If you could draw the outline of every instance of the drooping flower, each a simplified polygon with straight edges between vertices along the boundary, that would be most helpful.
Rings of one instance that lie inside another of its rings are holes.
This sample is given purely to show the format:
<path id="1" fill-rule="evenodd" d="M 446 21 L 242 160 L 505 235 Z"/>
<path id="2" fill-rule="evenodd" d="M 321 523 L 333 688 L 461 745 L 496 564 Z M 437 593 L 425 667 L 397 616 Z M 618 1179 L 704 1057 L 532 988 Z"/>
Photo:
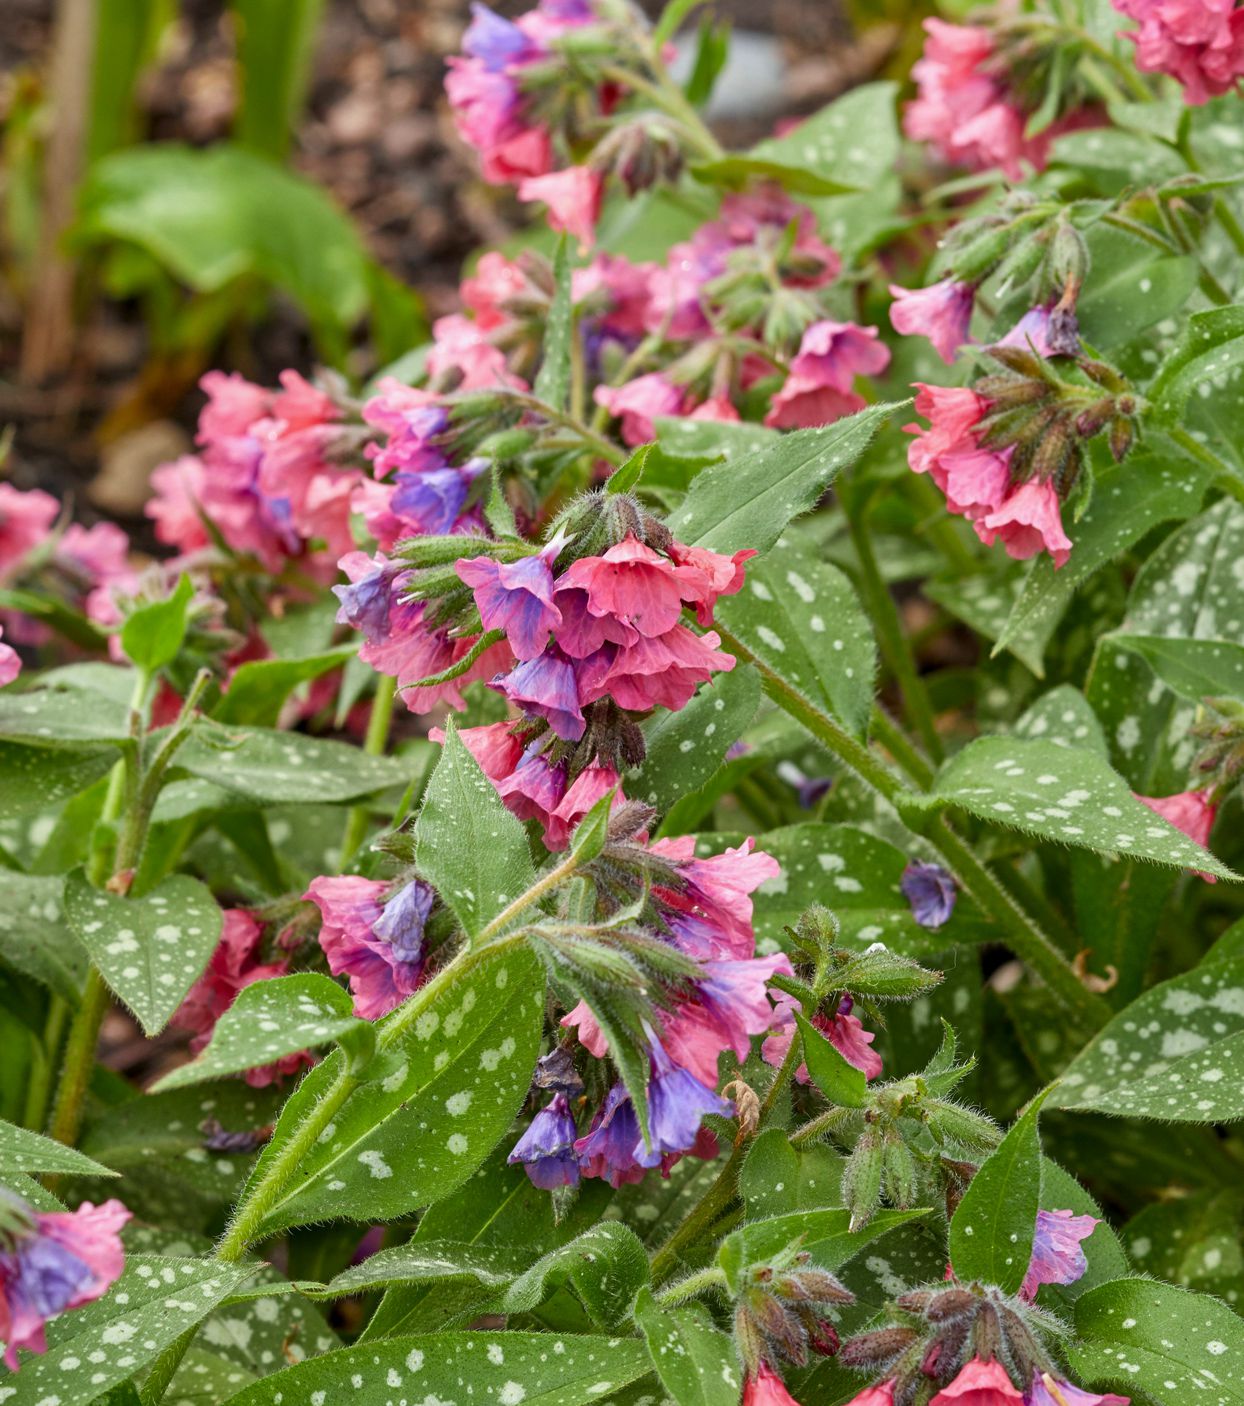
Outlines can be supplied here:
<path id="1" fill-rule="evenodd" d="M 538 201 L 545 203 L 549 223 L 553 229 L 568 233 L 576 238 L 582 251 L 586 252 L 592 244 L 603 198 L 603 181 L 600 173 L 591 167 L 574 165 L 559 171 L 525 177 L 518 183 L 518 197 L 525 202 Z"/>
<path id="2" fill-rule="evenodd" d="M 629 536 L 600 556 L 584 557 L 574 562 L 557 580 L 557 590 L 580 589 L 586 592 L 588 612 L 598 617 L 611 616 L 626 623 L 641 635 L 651 637 L 664 634 L 677 624 L 682 611 L 682 584 L 675 562 L 640 542 L 633 536 Z"/>
<path id="3" fill-rule="evenodd" d="M 743 1389 L 742 1406 L 798 1406 L 797 1402 L 788 1391 L 781 1377 L 771 1369 L 766 1361 L 761 1359 L 754 1374 L 748 1374 Z"/>
<path id="4" fill-rule="evenodd" d="M 825 1036 L 846 1061 L 865 1074 L 866 1079 L 873 1079 L 881 1074 L 883 1067 L 880 1055 L 870 1048 L 876 1037 L 875 1033 L 867 1030 L 853 1013 L 854 1000 L 845 994 L 832 1014 L 818 1013 L 812 1019 L 811 1024 Z M 762 1058 L 771 1065 L 778 1068 L 784 1061 L 796 1033 L 794 1011 L 801 1008 L 800 1003 L 786 992 L 776 993 L 773 1032 L 762 1045 Z M 796 1081 L 804 1085 L 810 1078 L 806 1064 L 801 1063 L 795 1073 Z"/>
<path id="5" fill-rule="evenodd" d="M 565 1093 L 558 1092 L 546 1107 L 536 1114 L 528 1128 L 508 1156 L 509 1165 L 522 1164 L 532 1184 L 546 1191 L 559 1186 L 577 1186 L 580 1179 L 580 1169 L 575 1147 L 577 1132 Z"/>
<path id="6" fill-rule="evenodd" d="M 519 663 L 513 670 L 493 681 L 490 686 L 527 712 L 544 718 L 555 733 L 564 740 L 574 741 L 582 737 L 586 725 L 580 705 L 588 699 L 580 699 L 574 667 L 559 651 L 548 650 L 533 659 Z"/>
<path id="7" fill-rule="evenodd" d="M 636 1151 L 644 1146 L 632 1100 L 620 1081 L 611 1088 L 593 1118 L 587 1134 L 575 1141 L 574 1146 L 584 1176 L 603 1179 L 616 1189 L 622 1185 L 642 1181 L 648 1168 L 636 1158 Z"/>
<path id="8" fill-rule="evenodd" d="M 434 889 L 415 879 L 382 904 L 381 896 L 389 886 L 384 882 L 346 875 L 318 877 L 311 882 L 304 897 L 318 906 L 322 917 L 319 941 L 334 975 L 347 975 L 354 1000 L 354 1013 L 361 1018 L 374 1020 L 392 1010 L 417 988 L 423 976 L 423 931 L 435 899 Z"/>
<path id="9" fill-rule="evenodd" d="M 53 496 L 38 489 L 23 491 L 6 482 L 0 482 L 0 579 L 6 578 L 35 547 L 46 540 L 59 511 L 59 505 Z"/>
<path id="10" fill-rule="evenodd" d="M 111 1199 L 97 1206 L 85 1201 L 72 1212 L 38 1212 L 9 1192 L 0 1191 L 0 1338 L 5 1344 L 4 1360 L 11 1371 L 19 1370 L 18 1349 L 46 1352 L 45 1324 L 63 1313 L 99 1299 L 122 1272 L 125 1258 L 119 1232 L 132 1215 L 120 1201 Z"/>
<path id="11" fill-rule="evenodd" d="M 656 638 L 640 637 L 632 645 L 619 647 L 612 660 L 600 659 L 581 670 L 581 697 L 584 704 L 609 696 L 623 709 L 643 713 L 659 705 L 675 712 L 685 707 L 701 684 L 707 682 L 715 672 L 728 672 L 734 668 L 736 658 L 719 650 L 720 636 L 713 630 L 699 636 L 684 625 L 677 625 Z"/>
<path id="12" fill-rule="evenodd" d="M 1042 1284 L 1070 1284 L 1081 1278 L 1088 1268 L 1087 1258 L 1080 1242 L 1090 1237 L 1100 1221 L 1091 1215 L 1075 1215 L 1069 1210 L 1042 1211 L 1038 1211 L 1031 1257 L 1020 1291 L 1022 1297 L 1032 1300 Z"/>
<path id="13" fill-rule="evenodd" d="M 553 579 L 550 567 L 551 558 L 547 549 L 535 555 L 524 557 L 512 563 L 499 562 L 489 557 L 460 559 L 454 568 L 462 581 L 472 588 L 485 630 L 503 629 L 516 658 L 521 661 L 533 660 L 545 649 L 551 631 L 561 624 L 562 616 L 553 598 Z"/>
<path id="14" fill-rule="evenodd" d="M 647 1092 L 650 1143 L 646 1147 L 641 1140 L 635 1151 L 636 1160 L 647 1166 L 657 1166 L 664 1154 L 685 1152 L 694 1144 L 704 1115 L 732 1116 L 734 1106 L 700 1081 L 688 1070 L 675 1064 L 657 1039 L 653 1039 L 649 1047 L 650 1073 Z"/>
<path id="15" fill-rule="evenodd" d="M 968 331 L 974 303 L 974 287 L 950 277 L 923 289 L 905 289 L 892 284 L 890 291 L 895 300 L 890 309 L 891 323 L 901 335 L 928 337 L 944 362 L 954 363 L 959 348 L 968 341 Z"/>
<path id="16" fill-rule="evenodd" d="M 1054 1378 L 1049 1373 L 1034 1373 L 1032 1385 L 1026 1397 L 1027 1406 L 1130 1406 L 1130 1398 L 1111 1393 L 1100 1394 L 1084 1390 L 1064 1380 Z"/>
<path id="17" fill-rule="evenodd" d="M 1149 797 L 1137 794 L 1136 798 L 1203 848 L 1207 848 L 1217 811 L 1207 790 L 1191 790 L 1164 797 Z"/>
<path id="18" fill-rule="evenodd" d="M 595 401 L 621 420 L 621 434 L 625 443 L 632 446 L 651 442 L 658 436 L 654 422 L 657 418 L 679 415 L 686 393 L 661 374 L 655 372 L 643 375 L 618 387 L 598 386 L 594 393 Z"/>
<path id="19" fill-rule="evenodd" d="M 900 881 L 900 886 L 911 907 L 914 920 L 922 926 L 931 929 L 938 929 L 949 920 L 955 907 L 958 892 L 953 878 L 941 865 L 916 861 L 906 865 Z"/>
<path id="20" fill-rule="evenodd" d="M 1044 550 L 1050 555 L 1056 568 L 1066 565 L 1073 545 L 1062 527 L 1060 498 L 1052 482 L 1033 479 L 1014 488 L 998 507 L 978 519 L 974 524 L 977 534 L 987 546 L 1000 538 L 1009 556 L 1017 560 L 1026 560 Z"/>
<path id="21" fill-rule="evenodd" d="M 1185 101 L 1196 106 L 1232 91 L 1244 75 L 1244 14 L 1234 0 L 1111 0 L 1117 11 L 1139 22 L 1140 29 L 1123 33 L 1136 44 L 1136 65 L 1144 72 L 1158 72 L 1172 75 L 1183 86 Z"/>
<path id="22" fill-rule="evenodd" d="M 894 1383 L 892 1379 L 879 1384 L 867 1387 L 844 1406 L 894 1406 Z"/>
<path id="23" fill-rule="evenodd" d="M 878 340 L 877 328 L 820 320 L 804 330 L 799 351 L 793 359 L 786 382 L 773 399 L 764 424 L 778 429 L 823 426 L 863 408 L 866 402 L 854 389 L 856 376 L 877 374 L 889 364 L 890 350 Z"/>
<path id="24" fill-rule="evenodd" d="M 951 1383 L 940 1390 L 931 1400 L 930 1406 L 1023 1406 L 1025 1396 L 1016 1389 L 1002 1365 L 995 1359 L 986 1361 L 974 1356 L 964 1365 Z"/>

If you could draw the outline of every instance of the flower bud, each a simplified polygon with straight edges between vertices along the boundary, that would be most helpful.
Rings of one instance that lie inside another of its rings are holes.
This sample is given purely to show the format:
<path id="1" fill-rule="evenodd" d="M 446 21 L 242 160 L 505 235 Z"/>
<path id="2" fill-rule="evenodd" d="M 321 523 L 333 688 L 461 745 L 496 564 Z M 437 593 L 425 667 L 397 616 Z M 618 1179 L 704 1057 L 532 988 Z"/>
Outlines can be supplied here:
<path id="1" fill-rule="evenodd" d="M 843 1200 L 851 1212 L 849 1228 L 853 1234 L 863 1228 L 871 1218 L 876 1209 L 880 1193 L 883 1162 L 883 1151 L 880 1137 L 874 1128 L 868 1126 L 860 1137 L 843 1170 L 841 1188 Z"/>
<path id="2" fill-rule="evenodd" d="M 902 1326 L 897 1326 L 855 1335 L 842 1345 L 839 1358 L 845 1366 L 880 1372 L 893 1363 L 920 1339 L 920 1334 L 914 1329 Z"/>
<path id="3" fill-rule="evenodd" d="M 917 1195 L 916 1167 L 912 1153 L 895 1127 L 886 1132 L 883 1147 L 883 1186 L 888 1202 L 900 1209 L 906 1209 L 912 1205 Z"/>
<path id="4" fill-rule="evenodd" d="M 1115 462 L 1120 464 L 1127 454 L 1135 440 L 1135 429 L 1132 421 L 1124 416 L 1119 416 L 1110 422 L 1109 433 L 1109 449 Z"/>
<path id="5" fill-rule="evenodd" d="M 939 1323 L 954 1319 L 973 1311 L 980 1302 L 979 1298 L 968 1290 L 955 1287 L 931 1295 L 925 1314 L 930 1322 Z"/>

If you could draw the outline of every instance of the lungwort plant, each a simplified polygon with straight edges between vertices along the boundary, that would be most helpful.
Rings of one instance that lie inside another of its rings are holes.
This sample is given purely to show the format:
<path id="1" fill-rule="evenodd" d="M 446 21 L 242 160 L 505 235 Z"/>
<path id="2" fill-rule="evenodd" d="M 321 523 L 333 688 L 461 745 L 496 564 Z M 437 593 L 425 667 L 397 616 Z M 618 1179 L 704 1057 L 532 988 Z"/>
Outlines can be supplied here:
<path id="1" fill-rule="evenodd" d="M 290 369 L 274 389 L 210 373 L 195 453 L 157 470 L 148 513 L 169 557 L 140 569 L 117 528 L 69 523 L 51 496 L 0 485 L 0 958 L 3 974 L 0 1158 L 0 1400 L 11 1406 L 259 1406 L 640 1406 L 1090 1406 L 1243 1404 L 1244 840 L 1244 376 L 1243 9 L 1228 0 L 1056 0 L 929 22 L 911 93 L 868 85 L 749 151 L 725 151 L 701 114 L 727 45 L 710 17 L 686 88 L 670 78 L 670 40 L 694 7 L 676 0 L 653 29 L 622 0 L 547 0 L 512 22 L 478 5 L 446 81 L 452 111 L 488 182 L 514 189 L 548 224 L 519 252 L 483 252 L 430 341 L 366 387 Z M 103 1021 L 130 1022 L 128 1079 L 98 1054 Z"/>

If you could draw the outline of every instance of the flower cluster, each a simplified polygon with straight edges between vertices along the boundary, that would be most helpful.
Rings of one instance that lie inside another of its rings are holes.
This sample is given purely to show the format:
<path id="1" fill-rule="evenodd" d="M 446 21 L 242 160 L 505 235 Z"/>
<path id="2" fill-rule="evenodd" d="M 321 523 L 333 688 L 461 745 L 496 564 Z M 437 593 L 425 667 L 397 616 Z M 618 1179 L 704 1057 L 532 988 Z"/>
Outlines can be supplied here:
<path id="1" fill-rule="evenodd" d="M 1200 104 L 1234 90 L 1244 74 L 1244 12 L 1234 0 L 1112 0 L 1115 9 L 1138 22 L 1140 28 L 1125 33 L 1135 43 L 1137 66 L 1144 72 L 1170 74 L 1182 85 L 1187 103 Z"/>
<path id="2" fill-rule="evenodd" d="M 5 1344 L 4 1360 L 11 1371 L 18 1371 L 18 1349 L 46 1352 L 44 1325 L 67 1311 L 98 1300 L 122 1272 L 125 1257 L 119 1233 L 131 1214 L 121 1202 L 114 1199 L 97 1206 L 85 1201 L 72 1212 L 40 1212 L 7 1191 L 0 1191 L 0 1338 Z"/>

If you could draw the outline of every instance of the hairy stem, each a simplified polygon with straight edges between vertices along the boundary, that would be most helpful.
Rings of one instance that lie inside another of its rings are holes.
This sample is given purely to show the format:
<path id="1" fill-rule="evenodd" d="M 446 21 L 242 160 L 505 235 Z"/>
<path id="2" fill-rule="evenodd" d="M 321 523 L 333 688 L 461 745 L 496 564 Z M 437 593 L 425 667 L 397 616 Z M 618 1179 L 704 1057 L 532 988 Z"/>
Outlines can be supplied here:
<path id="1" fill-rule="evenodd" d="M 663 1308 L 672 1307 L 687 1300 L 708 1289 L 726 1287 L 725 1272 L 716 1266 L 710 1266 L 668 1286 L 655 1295 L 656 1302 Z"/>
<path id="2" fill-rule="evenodd" d="M 398 680 L 392 676 L 379 674 L 376 686 L 364 741 L 363 751 L 370 756 L 382 756 L 387 750 Z M 368 810 L 366 803 L 360 803 L 350 810 L 343 838 L 340 865 L 342 872 L 347 870 L 358 851 L 367 832 Z"/>

